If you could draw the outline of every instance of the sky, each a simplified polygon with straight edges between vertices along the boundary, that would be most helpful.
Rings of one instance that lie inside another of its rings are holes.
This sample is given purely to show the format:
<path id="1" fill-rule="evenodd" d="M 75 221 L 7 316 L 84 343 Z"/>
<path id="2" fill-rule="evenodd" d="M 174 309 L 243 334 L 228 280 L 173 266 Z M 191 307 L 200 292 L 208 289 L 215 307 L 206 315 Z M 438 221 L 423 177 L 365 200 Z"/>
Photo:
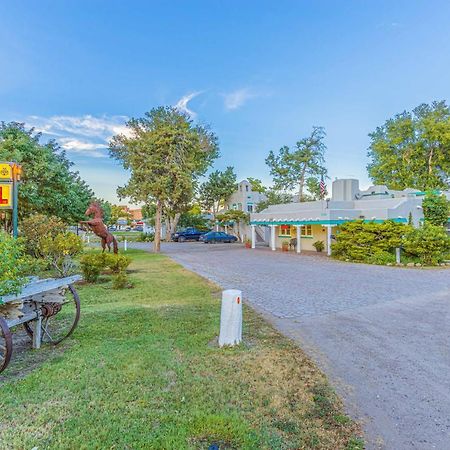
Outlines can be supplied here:
<path id="1" fill-rule="evenodd" d="M 421 104 L 450 99 L 450 2 L 437 0 L 243 1 L 205 1 L 26 0 L 0 0 L 0 120 L 22 122 L 43 132 L 43 139 L 56 139 L 98 196 L 117 203 L 116 188 L 126 182 L 128 175 L 119 164 L 108 157 L 108 140 L 115 134 L 123 131 L 127 119 L 141 116 L 155 106 L 172 105 L 190 113 L 194 121 L 210 125 L 219 137 L 221 155 L 213 169 L 234 166 L 239 179 L 255 177 L 270 185 L 271 179 L 265 159 L 269 151 L 289 146 L 310 133 L 313 126 L 323 126 L 326 132 L 328 184 L 335 178 L 351 177 L 360 179 L 362 189 L 370 184 L 366 171 L 369 134 L 390 117 Z"/>

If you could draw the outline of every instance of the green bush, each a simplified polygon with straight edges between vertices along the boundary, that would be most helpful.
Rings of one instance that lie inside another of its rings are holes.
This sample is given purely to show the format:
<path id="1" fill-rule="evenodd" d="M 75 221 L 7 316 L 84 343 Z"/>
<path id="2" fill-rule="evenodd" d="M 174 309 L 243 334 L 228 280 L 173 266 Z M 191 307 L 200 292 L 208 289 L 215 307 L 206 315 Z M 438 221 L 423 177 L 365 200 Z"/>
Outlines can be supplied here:
<path id="1" fill-rule="evenodd" d="M 44 259 L 63 277 L 68 276 L 75 268 L 74 257 L 83 251 L 83 244 L 81 238 L 73 233 L 69 232 L 63 232 L 65 233 L 60 233 L 53 237 L 48 236 L 40 241 L 40 251 Z"/>
<path id="2" fill-rule="evenodd" d="M 0 232 L 0 296 L 19 292 L 26 281 L 25 275 L 29 266 L 27 260 L 24 256 L 25 247 L 22 240 L 17 240 L 12 238 L 4 232 Z"/>
<path id="3" fill-rule="evenodd" d="M 53 216 L 48 216 L 41 214 L 35 214 L 24 219 L 20 225 L 20 235 L 24 240 L 26 252 L 36 258 L 45 258 L 42 247 L 44 241 L 55 238 L 59 234 L 64 233 L 68 230 L 66 224 L 58 218 Z"/>
<path id="4" fill-rule="evenodd" d="M 325 248 L 324 241 L 321 241 L 321 240 L 313 243 L 313 245 L 317 252 L 322 252 L 324 249 Z"/>
<path id="5" fill-rule="evenodd" d="M 140 233 L 137 239 L 138 242 L 153 242 L 154 240 L 154 233 Z"/>
<path id="6" fill-rule="evenodd" d="M 446 224 L 450 215 L 450 203 L 444 194 L 439 195 L 434 192 L 427 192 L 422 204 L 425 222 L 433 225 L 442 226 Z"/>
<path id="7" fill-rule="evenodd" d="M 117 274 L 123 272 L 125 272 L 131 262 L 131 258 L 128 257 L 123 255 L 110 255 L 110 257 L 107 266 L 113 272 L 111 273 Z"/>
<path id="8" fill-rule="evenodd" d="M 393 254 L 395 248 L 401 246 L 403 236 L 410 231 L 412 227 L 392 221 L 386 221 L 382 223 L 366 222 L 360 220 L 345 223 L 340 226 L 336 235 L 336 242 L 332 244 L 332 252 L 333 256 L 339 259 L 348 259 L 353 261 L 368 262 L 377 258 L 384 260 L 387 258 L 386 254 Z"/>
<path id="9" fill-rule="evenodd" d="M 381 251 L 374 254 L 367 258 L 366 262 L 373 264 L 381 265 L 392 264 L 396 263 L 396 258 L 394 253 L 384 252 L 385 251 Z"/>
<path id="10" fill-rule="evenodd" d="M 85 255 L 81 258 L 80 263 L 85 280 L 89 282 L 96 282 L 102 270 L 109 269 L 114 274 L 119 275 L 121 274 L 126 276 L 126 270 L 132 259 L 126 256 L 107 253 L 101 253 L 99 254 L 91 254 Z"/>
<path id="11" fill-rule="evenodd" d="M 83 255 L 80 260 L 80 264 L 82 271 L 85 282 L 95 283 L 97 281 L 101 271 L 104 266 L 98 255 L 94 254 Z"/>
<path id="12" fill-rule="evenodd" d="M 125 271 L 121 272 L 120 272 L 115 275 L 114 276 L 112 282 L 112 288 L 117 290 L 118 289 L 124 289 L 128 287 L 129 286 L 128 277 Z"/>
<path id="13" fill-rule="evenodd" d="M 435 265 L 446 258 L 446 253 L 450 251 L 450 238 L 443 227 L 425 223 L 423 227 L 415 229 L 411 229 L 405 236 L 403 242 L 403 247 L 406 252 L 411 255 L 419 258 L 422 264 L 429 265 Z"/>

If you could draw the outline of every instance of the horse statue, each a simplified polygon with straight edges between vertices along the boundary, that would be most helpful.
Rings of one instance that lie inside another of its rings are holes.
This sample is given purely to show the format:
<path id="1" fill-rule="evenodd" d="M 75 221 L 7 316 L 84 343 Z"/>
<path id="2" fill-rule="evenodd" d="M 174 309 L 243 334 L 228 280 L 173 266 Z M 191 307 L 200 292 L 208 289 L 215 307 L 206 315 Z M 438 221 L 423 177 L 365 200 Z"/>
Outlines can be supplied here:
<path id="1" fill-rule="evenodd" d="M 111 250 L 111 244 L 113 244 L 113 250 L 116 255 L 118 252 L 118 244 L 116 239 L 107 229 L 107 228 L 103 222 L 103 211 L 98 202 L 92 202 L 89 206 L 85 213 L 86 216 L 94 215 L 93 219 L 86 221 L 80 221 L 81 228 L 84 229 L 84 225 L 87 225 L 90 230 L 96 235 L 101 238 L 101 242 L 104 253 L 107 245 L 109 253 Z"/>

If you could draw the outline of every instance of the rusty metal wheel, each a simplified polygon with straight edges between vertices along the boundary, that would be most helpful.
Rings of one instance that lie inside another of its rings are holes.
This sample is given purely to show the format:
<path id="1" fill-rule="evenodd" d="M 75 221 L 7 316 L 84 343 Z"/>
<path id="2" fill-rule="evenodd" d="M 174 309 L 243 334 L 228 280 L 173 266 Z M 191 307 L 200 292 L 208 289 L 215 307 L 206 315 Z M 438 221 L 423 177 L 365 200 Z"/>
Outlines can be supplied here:
<path id="1" fill-rule="evenodd" d="M 42 319 L 41 330 L 41 343 L 44 343 L 56 345 L 71 335 L 77 326 L 80 316 L 80 300 L 77 292 L 73 286 L 69 284 L 64 303 L 46 303 L 42 305 L 40 311 Z M 23 324 L 25 330 L 30 337 L 33 338 L 34 325 L 31 321 Z"/>
<path id="2" fill-rule="evenodd" d="M 12 353 L 12 336 L 9 328 L 5 320 L 0 317 L 0 374 L 7 367 L 10 361 Z"/>

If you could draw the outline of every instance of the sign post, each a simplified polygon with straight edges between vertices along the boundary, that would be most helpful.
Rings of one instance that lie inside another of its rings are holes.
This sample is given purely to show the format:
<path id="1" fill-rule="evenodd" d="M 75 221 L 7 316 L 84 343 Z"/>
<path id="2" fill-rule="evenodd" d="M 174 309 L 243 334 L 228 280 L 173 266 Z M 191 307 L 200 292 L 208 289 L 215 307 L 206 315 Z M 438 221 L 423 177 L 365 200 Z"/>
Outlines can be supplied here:
<path id="1" fill-rule="evenodd" d="M 13 237 L 18 238 L 18 185 L 20 181 L 22 170 L 21 166 L 16 163 L 10 162 L 0 162 L 0 210 L 12 210 Z"/>

